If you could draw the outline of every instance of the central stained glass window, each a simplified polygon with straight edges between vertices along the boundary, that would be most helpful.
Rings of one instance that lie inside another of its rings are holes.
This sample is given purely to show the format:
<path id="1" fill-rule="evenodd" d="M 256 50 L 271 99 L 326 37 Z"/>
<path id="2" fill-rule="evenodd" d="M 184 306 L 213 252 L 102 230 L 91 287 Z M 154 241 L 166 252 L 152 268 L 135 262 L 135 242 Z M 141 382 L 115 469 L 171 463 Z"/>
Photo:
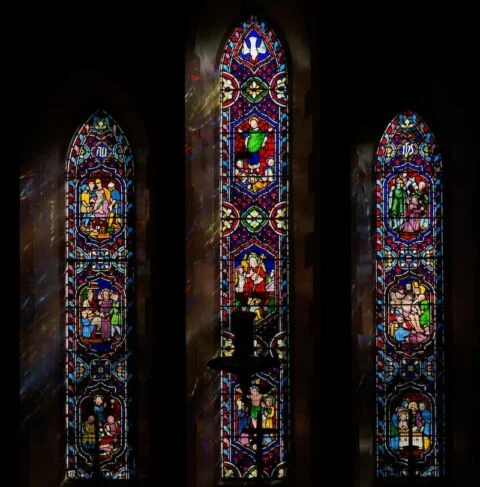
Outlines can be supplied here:
<path id="1" fill-rule="evenodd" d="M 230 325 L 230 315 L 235 310 L 251 311 L 255 315 L 253 335 L 255 355 L 270 354 L 284 360 L 285 366 L 254 375 L 248 391 L 242 391 L 236 376 L 229 373 L 221 373 L 221 462 L 223 478 L 257 478 L 255 430 L 261 421 L 262 427 L 271 430 L 264 436 L 262 448 L 265 478 L 276 479 L 286 477 L 288 472 L 290 426 L 289 347 L 289 122 L 287 69 L 284 51 L 276 35 L 266 24 L 253 16 L 236 28 L 228 40 L 221 59 L 220 177 L 221 226 L 220 254 L 221 332 L 221 352 L 223 356 L 231 355 L 234 338 Z"/>

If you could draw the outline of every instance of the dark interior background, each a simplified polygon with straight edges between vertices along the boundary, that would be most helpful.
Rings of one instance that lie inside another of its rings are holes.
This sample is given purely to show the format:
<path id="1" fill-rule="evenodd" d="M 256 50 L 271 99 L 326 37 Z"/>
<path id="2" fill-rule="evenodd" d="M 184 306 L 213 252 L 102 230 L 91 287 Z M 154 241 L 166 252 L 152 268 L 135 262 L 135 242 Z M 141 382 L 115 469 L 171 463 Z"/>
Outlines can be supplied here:
<path id="1" fill-rule="evenodd" d="M 449 440 L 449 480 L 453 485 L 475 477 L 474 459 L 479 459 L 478 424 L 473 394 L 479 387 L 479 298 L 478 137 L 479 83 L 475 31 L 470 21 L 474 13 L 459 3 L 444 9 L 437 4 L 349 5 L 305 0 L 297 3 L 306 18 L 312 56 L 311 89 L 305 101 L 311 112 L 313 137 L 309 175 L 315 203 L 315 225 L 306 259 L 313 264 L 314 296 L 311 315 L 315 352 L 311 412 L 310 486 L 331 475 L 348 484 L 363 485 L 361 471 L 372 469 L 372 459 L 360 459 L 358 409 L 364 407 L 373 422 L 372 396 L 373 372 L 359 385 L 355 323 L 351 326 L 352 231 L 350 174 L 352 155 L 360 143 L 375 144 L 389 121 L 400 110 L 412 108 L 429 124 L 439 142 L 444 159 L 446 232 L 445 255 L 449 337 L 447 392 Z M 139 350 L 136 377 L 146 398 L 135 412 L 138 427 L 135 439 L 138 452 L 138 485 L 156 485 L 173 474 L 178 484 L 197 485 L 195 463 L 186 457 L 185 438 L 191 425 L 185 421 L 185 371 L 184 282 L 185 208 L 190 207 L 189 195 L 184 193 L 184 52 L 194 41 L 199 22 L 206 15 L 216 15 L 208 0 L 165 6 L 158 4 L 96 4 L 73 7 L 24 7 L 20 22 L 7 27 L 15 30 L 12 71 L 14 96 L 7 100 L 15 115 L 17 177 L 42 170 L 31 162 L 56 141 L 66 148 L 76 126 L 98 107 L 113 107 L 145 141 L 149 220 L 145 225 L 150 280 L 144 333 L 136 337 Z M 42 374 L 22 374 L 12 387 L 19 400 L 19 474 L 21 486 L 35 487 L 60 485 L 63 475 L 63 386 L 62 335 L 40 333 L 43 317 L 49 313 L 39 296 L 31 295 L 39 256 L 16 242 L 13 251 L 20 251 L 19 328 L 11 327 L 12 340 L 19 340 L 18 357 L 23 371 L 40 366 Z M 35 206 L 21 200 L 19 220 L 23 244 L 34 238 L 32 228 L 21 226 L 36 211 Z M 270 2 L 245 2 L 245 9 L 259 6 L 268 12 Z M 55 231 L 60 239 L 63 231 L 60 213 Z M 53 311 L 52 324 L 58 317 L 57 333 L 61 333 L 61 317 Z M 296 30 L 295 23 L 280 26 L 285 32 Z M 38 359 L 37 350 L 53 351 Z M 176 217 L 165 221 L 166 209 Z M 61 295 L 61 286 L 56 283 L 53 292 Z"/>

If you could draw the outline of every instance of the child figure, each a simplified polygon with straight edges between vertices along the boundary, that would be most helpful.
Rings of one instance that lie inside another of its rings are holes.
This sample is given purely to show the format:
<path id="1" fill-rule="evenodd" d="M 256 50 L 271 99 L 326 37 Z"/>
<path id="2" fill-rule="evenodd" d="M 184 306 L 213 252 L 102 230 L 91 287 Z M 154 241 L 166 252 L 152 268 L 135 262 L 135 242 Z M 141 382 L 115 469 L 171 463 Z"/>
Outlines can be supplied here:
<path id="1" fill-rule="evenodd" d="M 242 159 L 238 159 L 235 164 L 234 177 L 235 182 L 243 183 L 244 184 L 247 182 L 248 178 L 247 173 L 244 166 L 244 162 Z"/>
<path id="2" fill-rule="evenodd" d="M 236 277 L 236 282 L 235 291 L 243 293 L 245 284 L 246 278 L 243 266 L 239 266 L 235 269 Z"/>

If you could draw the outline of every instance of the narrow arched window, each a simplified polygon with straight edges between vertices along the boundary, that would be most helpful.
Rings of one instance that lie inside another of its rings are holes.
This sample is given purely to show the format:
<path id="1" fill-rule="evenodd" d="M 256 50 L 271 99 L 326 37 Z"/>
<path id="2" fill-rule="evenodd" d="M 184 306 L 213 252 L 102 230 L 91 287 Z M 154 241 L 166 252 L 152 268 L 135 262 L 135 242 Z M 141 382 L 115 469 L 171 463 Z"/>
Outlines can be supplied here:
<path id="1" fill-rule="evenodd" d="M 66 304 L 66 422 L 67 433 L 66 470 L 68 479 L 127 479 L 132 477 L 132 461 L 128 437 L 130 400 L 128 382 L 129 373 L 128 360 L 130 353 L 128 335 L 131 328 L 130 311 L 132 307 L 133 268 L 132 214 L 133 210 L 133 157 L 128 141 L 118 124 L 105 111 L 99 111 L 90 117 L 77 131 L 72 140 L 66 162 L 66 268 L 65 272 Z"/>
<path id="2" fill-rule="evenodd" d="M 230 315 L 235 309 L 254 312 L 253 333 L 255 354 L 279 357 L 285 361 L 286 366 L 254 374 L 247 391 L 242 391 L 236 375 L 222 372 L 221 381 L 221 462 L 223 478 L 257 478 L 257 433 L 260 421 L 265 432 L 262 444 L 263 477 L 273 479 L 287 477 L 289 461 L 290 422 L 289 355 L 289 261 L 290 251 L 288 234 L 289 222 L 289 124 L 287 67 L 283 48 L 274 32 L 263 22 L 255 17 L 251 17 L 235 29 L 227 42 L 221 59 L 220 173 L 221 235 L 220 249 L 221 349 L 223 356 L 231 354 L 234 338 L 230 325 Z"/>
<path id="3" fill-rule="evenodd" d="M 377 448 L 377 477 L 402 477 L 407 476 L 438 477 L 444 475 L 445 439 L 444 416 L 444 348 L 443 233 L 442 166 L 440 153 L 432 132 L 421 118 L 413 112 L 404 112 L 394 117 L 384 133 L 377 151 L 376 166 L 376 320 Z"/>

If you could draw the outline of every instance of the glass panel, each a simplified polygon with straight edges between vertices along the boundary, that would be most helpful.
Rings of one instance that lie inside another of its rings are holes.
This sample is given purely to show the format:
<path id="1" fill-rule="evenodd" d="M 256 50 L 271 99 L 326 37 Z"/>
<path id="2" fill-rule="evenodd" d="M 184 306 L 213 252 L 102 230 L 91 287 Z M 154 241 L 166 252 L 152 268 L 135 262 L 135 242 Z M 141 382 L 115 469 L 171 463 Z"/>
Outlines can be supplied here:
<path id="1" fill-rule="evenodd" d="M 288 363 L 289 312 L 288 193 L 288 83 L 283 50 L 273 31 L 254 16 L 238 27 L 227 42 L 220 66 L 221 88 L 220 142 L 221 238 L 220 273 L 221 304 L 220 321 L 222 329 L 221 350 L 223 356 L 231 356 L 234 348 L 234 337 L 230 329 L 229 318 L 234 309 L 255 312 L 254 329 L 254 353 L 278 356 L 287 362 L 282 368 L 256 375 L 248 394 L 243 395 L 233 374 L 221 373 L 221 453 L 223 478 L 256 478 L 256 427 L 261 417 L 263 426 L 273 431 L 266 433 L 263 442 L 264 477 L 273 479 L 287 477 L 289 450 L 289 386 Z"/>
<path id="2" fill-rule="evenodd" d="M 444 425 L 444 393 L 443 374 L 444 348 L 443 303 L 443 214 L 441 180 L 441 160 L 433 135 L 425 123 L 415 113 L 405 112 L 397 116 L 388 126 L 377 149 L 376 172 L 376 288 L 377 358 L 376 362 L 377 402 L 377 477 L 403 477 L 407 476 L 436 477 L 444 475 L 445 462 L 444 455 L 445 430 Z"/>
<path id="3" fill-rule="evenodd" d="M 66 170 L 66 373 L 67 479 L 132 479 L 133 466 L 128 437 L 129 428 L 128 359 L 130 352 L 128 345 L 132 283 L 133 278 L 131 244 L 132 233 L 131 220 L 133 193 L 133 160 L 130 147 L 122 131 L 112 118 L 100 110 L 79 128 L 70 147 Z"/>

